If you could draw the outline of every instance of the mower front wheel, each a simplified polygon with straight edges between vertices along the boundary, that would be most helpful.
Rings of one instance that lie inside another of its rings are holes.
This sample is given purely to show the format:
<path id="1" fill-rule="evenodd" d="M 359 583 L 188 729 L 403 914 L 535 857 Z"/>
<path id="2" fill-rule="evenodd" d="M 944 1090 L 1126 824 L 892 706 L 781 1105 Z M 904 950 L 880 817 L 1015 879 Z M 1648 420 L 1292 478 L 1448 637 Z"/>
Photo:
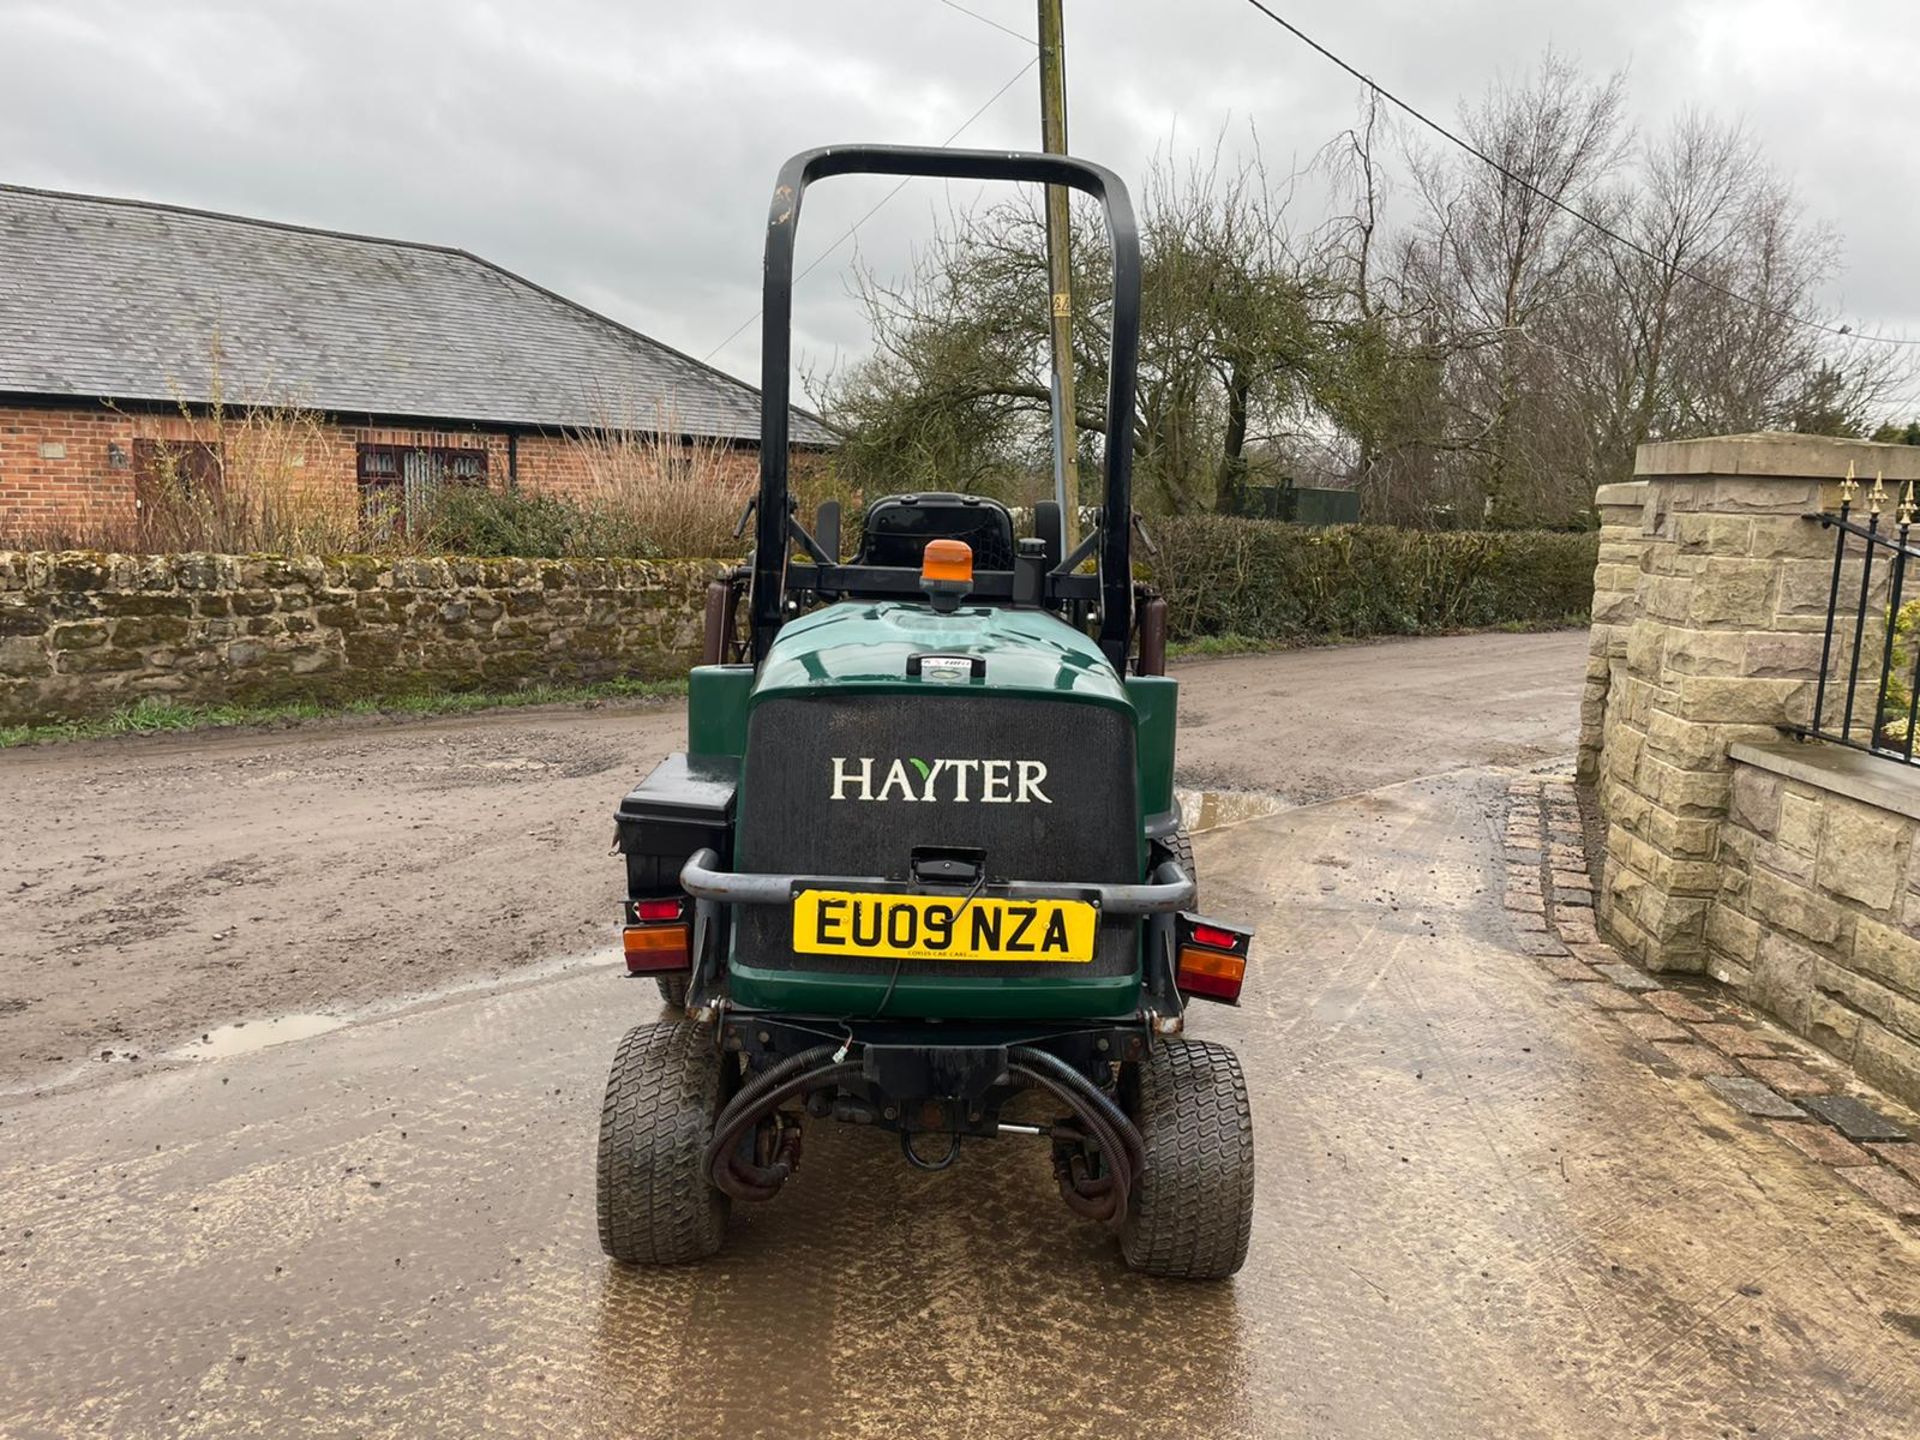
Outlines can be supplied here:
<path id="1" fill-rule="evenodd" d="M 700 1160 L 728 1094 L 729 1058 L 689 1022 L 665 1020 L 632 1028 L 622 1039 L 608 1080 L 600 1126 L 597 1162 L 597 1214 L 601 1247 L 612 1259 L 632 1264 L 680 1264 L 705 1259 L 720 1249 L 729 1211 L 728 1199 L 711 1185 Z"/>
<path id="2" fill-rule="evenodd" d="M 1192 835 L 1183 826 L 1176 830 L 1168 842 L 1168 848 L 1173 857 L 1196 887 L 1196 898 L 1188 908 L 1198 909 L 1197 890 L 1197 867 L 1194 855 Z"/>
<path id="3" fill-rule="evenodd" d="M 1182 1038 L 1160 1040 L 1145 1059 L 1122 1069 L 1122 1099 L 1144 1140 L 1146 1168 L 1134 1184 L 1129 1213 L 1120 1241 L 1129 1267 L 1160 1278 L 1225 1279 L 1244 1264 L 1250 1238 L 1254 1190 L 1253 1134 L 1246 1081 L 1235 1053 L 1221 1044 Z"/>

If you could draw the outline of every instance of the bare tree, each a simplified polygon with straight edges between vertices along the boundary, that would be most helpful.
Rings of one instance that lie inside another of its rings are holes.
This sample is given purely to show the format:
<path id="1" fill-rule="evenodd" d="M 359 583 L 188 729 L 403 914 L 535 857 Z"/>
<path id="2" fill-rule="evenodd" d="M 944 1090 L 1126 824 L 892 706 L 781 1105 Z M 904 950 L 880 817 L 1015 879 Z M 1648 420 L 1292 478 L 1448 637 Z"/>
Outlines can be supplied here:
<path id="1" fill-rule="evenodd" d="M 1642 145 L 1625 120 L 1625 76 L 1589 77 L 1551 51 L 1524 78 L 1495 82 L 1458 123 L 1471 148 L 1409 152 L 1373 93 L 1317 160 L 1337 199 L 1326 222 L 1300 231 L 1290 224 L 1291 181 L 1275 185 L 1260 166 L 1157 157 L 1142 192 L 1144 315 L 1134 440 L 1142 503 L 1173 510 L 1231 508 L 1247 484 L 1335 472 L 1361 488 L 1367 516 L 1399 524 L 1591 524 L 1593 487 L 1631 472 L 1636 447 L 1651 440 L 1769 427 L 1867 433 L 1905 372 L 1898 353 L 1845 339 L 1821 298 L 1841 263 L 1836 236 L 1807 217 L 1743 127 L 1689 112 Z M 814 388 L 828 414 L 852 434 L 843 463 L 891 482 L 1040 493 L 1046 472 L 1047 354 L 1043 220 L 1034 205 L 1010 205 L 955 218 L 904 282 L 859 281 L 877 339 L 872 358 Z M 1104 239 L 1090 211 L 1076 210 L 1075 346 L 1083 432 L 1098 432 L 1110 304 Z"/>
<path id="2" fill-rule="evenodd" d="M 1363 513 L 1379 522 L 1422 526 L 1447 523 L 1456 503 L 1441 476 L 1444 465 L 1458 448 L 1445 403 L 1445 362 L 1453 350 L 1450 307 L 1436 306 L 1419 284 L 1408 284 L 1410 244 L 1387 229 L 1392 176 L 1383 150 L 1398 141 L 1375 92 L 1364 91 L 1356 124 L 1336 137 L 1321 153 L 1321 163 L 1346 208 L 1329 223 L 1319 262 L 1332 280 L 1331 301 L 1321 321 L 1327 329 L 1315 391 L 1330 449 L 1346 447 L 1348 479 L 1362 491 Z"/>
<path id="3" fill-rule="evenodd" d="M 1487 516 L 1499 519 L 1552 484 L 1547 436 L 1557 418 L 1551 407 L 1536 404 L 1558 363 L 1537 332 L 1566 294 L 1571 280 L 1599 242 L 1595 231 L 1568 211 L 1591 211 L 1624 157 L 1629 138 L 1623 117 L 1625 82 L 1622 72 L 1590 82 L 1565 58 L 1548 51 L 1533 74 L 1522 82 L 1497 81 L 1462 120 L 1466 137 L 1500 168 L 1464 156 L 1416 157 L 1412 170 L 1425 211 L 1404 252 L 1405 281 L 1440 319 L 1450 351 L 1448 388 Z"/>
<path id="4" fill-rule="evenodd" d="M 1792 190 L 1769 169 L 1757 145 L 1742 127 L 1688 112 L 1642 150 L 1636 174 L 1609 202 L 1615 225 L 1632 243 L 1600 246 L 1561 314 L 1561 341 L 1579 356 L 1570 396 L 1588 417 L 1588 481 L 1600 483 L 1629 474 L 1636 446 L 1651 440 L 1772 427 L 1863 433 L 1868 414 L 1894 377 L 1893 357 L 1840 341 L 1816 327 L 1831 318 L 1818 297 L 1839 266 L 1839 246 L 1829 229 L 1807 224 Z"/>
<path id="5" fill-rule="evenodd" d="M 1291 250 L 1285 196 L 1256 159 L 1231 171 L 1223 167 L 1216 153 L 1181 167 L 1165 156 L 1153 162 L 1141 194 L 1143 314 L 1133 439 L 1142 500 L 1168 510 L 1213 509 L 1245 484 L 1264 446 L 1306 412 L 1318 338 L 1310 320 L 1321 282 Z M 844 463 L 901 481 L 1032 495 L 1044 474 L 1049 394 L 1044 216 L 1031 197 L 953 218 L 900 282 L 862 272 L 856 282 L 876 339 L 872 357 L 846 371 L 809 379 L 809 393 L 851 436 Z M 1090 209 L 1075 207 L 1074 345 L 1080 428 L 1089 446 L 1103 428 L 1111 286 L 1105 233 Z"/>

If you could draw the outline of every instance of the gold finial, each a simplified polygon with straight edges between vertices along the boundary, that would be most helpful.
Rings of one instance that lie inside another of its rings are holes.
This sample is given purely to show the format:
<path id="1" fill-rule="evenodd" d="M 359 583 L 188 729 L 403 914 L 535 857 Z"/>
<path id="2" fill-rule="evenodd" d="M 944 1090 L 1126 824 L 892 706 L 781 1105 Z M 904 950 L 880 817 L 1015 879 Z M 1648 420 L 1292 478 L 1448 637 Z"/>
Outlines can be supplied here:
<path id="1" fill-rule="evenodd" d="M 1867 495 L 1870 515 L 1878 515 L 1884 507 L 1887 497 L 1884 487 L 1882 473 L 1876 473 L 1876 478 L 1872 488 Z"/>
<path id="2" fill-rule="evenodd" d="M 1915 483 L 1910 480 L 1907 484 L 1898 511 L 1898 522 L 1904 528 L 1912 525 L 1916 514 Z"/>
<path id="3" fill-rule="evenodd" d="M 1849 460 L 1846 476 L 1840 485 L 1843 506 L 1850 505 L 1853 499 L 1854 493 L 1859 487 L 1855 477 L 1855 469 L 1854 462 Z"/>

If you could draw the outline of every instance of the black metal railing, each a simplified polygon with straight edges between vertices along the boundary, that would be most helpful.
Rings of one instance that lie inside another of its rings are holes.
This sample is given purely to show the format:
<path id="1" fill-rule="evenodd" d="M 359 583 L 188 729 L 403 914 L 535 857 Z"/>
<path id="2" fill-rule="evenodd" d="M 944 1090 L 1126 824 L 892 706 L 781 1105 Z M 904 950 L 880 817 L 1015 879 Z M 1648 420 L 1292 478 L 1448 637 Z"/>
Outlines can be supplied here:
<path id="1" fill-rule="evenodd" d="M 1912 533 L 1916 516 L 1915 491 L 1911 482 L 1889 495 L 1879 477 L 1865 496 L 1866 520 L 1862 521 L 1852 502 L 1859 487 L 1851 472 L 1841 486 L 1840 509 L 1807 517 L 1834 531 L 1835 541 L 1819 673 L 1811 723 L 1797 729 L 1803 734 L 1908 764 L 1915 764 L 1916 721 L 1920 721 L 1920 598 L 1905 597 L 1912 561 L 1920 558 Z M 1892 524 L 1882 524 L 1891 508 Z"/>

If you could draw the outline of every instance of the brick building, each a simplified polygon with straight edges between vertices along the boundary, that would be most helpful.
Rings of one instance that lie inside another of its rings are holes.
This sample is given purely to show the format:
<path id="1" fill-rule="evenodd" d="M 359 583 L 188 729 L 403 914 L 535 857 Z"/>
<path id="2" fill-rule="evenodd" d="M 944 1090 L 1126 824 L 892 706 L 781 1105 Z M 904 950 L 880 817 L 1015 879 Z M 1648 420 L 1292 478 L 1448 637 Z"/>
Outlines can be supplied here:
<path id="1" fill-rule="evenodd" d="M 461 249 L 357 236 L 162 205 L 0 186 L 0 546 L 37 536 L 137 538 L 162 495 L 231 483 L 240 447 L 298 448 L 273 463 L 297 467 L 300 490 L 352 516 L 401 518 L 433 486 L 464 482 L 576 495 L 590 483 L 596 436 L 647 431 L 669 446 L 723 453 L 749 470 L 758 444 L 758 390 Z M 797 447 L 825 448 L 832 438 L 814 416 L 795 411 L 791 431 Z"/>

